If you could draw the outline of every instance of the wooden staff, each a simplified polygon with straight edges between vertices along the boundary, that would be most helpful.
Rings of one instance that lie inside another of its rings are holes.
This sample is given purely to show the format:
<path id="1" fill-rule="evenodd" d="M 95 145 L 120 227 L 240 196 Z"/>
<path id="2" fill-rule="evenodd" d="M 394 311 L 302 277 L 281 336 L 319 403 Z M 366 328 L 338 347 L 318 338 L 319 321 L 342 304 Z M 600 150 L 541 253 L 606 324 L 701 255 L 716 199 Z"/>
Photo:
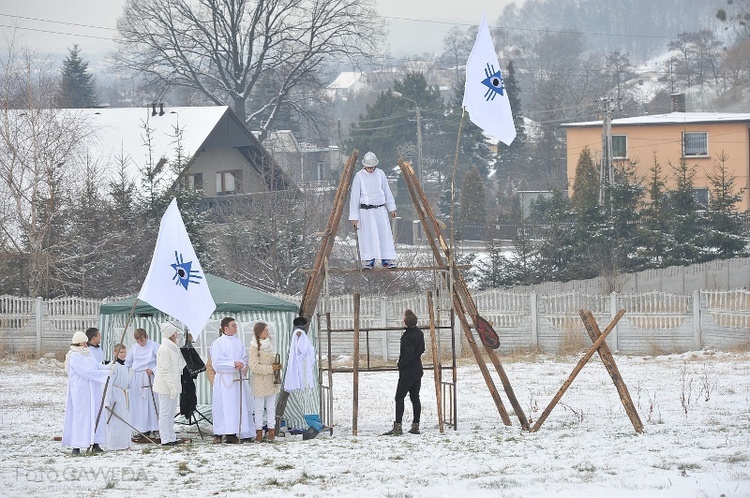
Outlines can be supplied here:
<path id="1" fill-rule="evenodd" d="M 437 408 L 438 415 L 439 431 L 442 435 L 444 431 L 443 414 L 442 400 L 440 390 L 441 380 L 440 360 L 437 346 L 435 321 L 432 292 L 428 290 L 427 293 L 427 300 L 428 304 L 431 345 L 433 361 L 434 383 L 435 384 Z"/>
<path id="2" fill-rule="evenodd" d="M 110 413 L 110 420 L 112 416 L 118 419 L 124 423 L 129 427 L 136 433 L 150 442 L 156 445 L 156 442 L 144 434 L 134 427 L 120 416 L 114 412 L 114 404 L 112 408 L 106 406 L 106 408 Z"/>

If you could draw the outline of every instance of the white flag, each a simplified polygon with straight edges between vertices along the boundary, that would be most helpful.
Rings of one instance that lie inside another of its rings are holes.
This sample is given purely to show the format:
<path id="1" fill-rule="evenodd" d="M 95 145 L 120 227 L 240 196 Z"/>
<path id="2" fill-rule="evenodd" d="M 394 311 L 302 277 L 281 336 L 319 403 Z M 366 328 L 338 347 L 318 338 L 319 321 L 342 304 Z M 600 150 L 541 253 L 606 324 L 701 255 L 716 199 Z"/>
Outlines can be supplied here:
<path id="1" fill-rule="evenodd" d="M 195 341 L 197 340 L 216 307 L 200 264 L 190 241 L 175 199 L 173 199 L 162 218 L 154 253 L 149 270 L 138 297 L 160 311 L 173 317 L 187 326 Z"/>
<path id="2" fill-rule="evenodd" d="M 516 132 L 511 109 L 498 61 L 485 19 L 483 15 L 475 43 L 467 63 L 466 72 L 465 91 L 463 101 L 463 107 L 468 111 L 471 121 L 481 128 L 488 134 L 510 146 L 516 136 Z"/>

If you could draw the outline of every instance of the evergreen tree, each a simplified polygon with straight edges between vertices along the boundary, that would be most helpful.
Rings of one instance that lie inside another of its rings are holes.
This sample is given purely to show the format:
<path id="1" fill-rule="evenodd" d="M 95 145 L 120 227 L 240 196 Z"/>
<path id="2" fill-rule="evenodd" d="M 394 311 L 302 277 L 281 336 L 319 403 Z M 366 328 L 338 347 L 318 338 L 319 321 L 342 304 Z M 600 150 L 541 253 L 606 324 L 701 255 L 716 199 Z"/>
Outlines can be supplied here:
<path id="1" fill-rule="evenodd" d="M 481 175 L 477 167 L 472 167 L 465 176 L 461 191 L 460 224 L 463 239 L 483 240 L 487 222 L 484 187 Z"/>
<path id="2" fill-rule="evenodd" d="M 711 187 L 710 192 L 710 200 L 707 213 L 709 228 L 706 245 L 710 253 L 724 259 L 746 255 L 748 241 L 743 232 L 743 225 L 741 215 L 736 211 L 735 206 L 742 198 L 742 193 L 735 191 L 735 176 L 727 171 L 726 164 L 728 157 L 723 151 L 718 156 L 718 161 L 714 165 L 713 173 L 707 175 Z"/>
<path id="3" fill-rule="evenodd" d="M 97 106 L 97 100 L 94 78 L 88 71 L 88 62 L 81 57 L 78 45 L 74 45 L 69 54 L 63 62 L 61 74 L 61 83 L 57 95 L 56 102 L 59 107 L 64 108 L 87 108 Z"/>
<path id="4" fill-rule="evenodd" d="M 646 206 L 640 211 L 643 222 L 643 243 L 639 251 L 640 256 L 644 261 L 645 267 L 657 268 L 662 266 L 668 249 L 672 244 L 672 239 L 668 232 L 669 209 L 666 191 L 666 178 L 662 174 L 662 168 L 654 152 L 653 164 L 649 170 L 646 188 Z"/>
<path id="5" fill-rule="evenodd" d="M 358 123 L 352 124 L 350 131 L 350 139 L 346 141 L 345 146 L 349 152 L 356 148 L 363 154 L 368 151 L 373 151 L 379 158 L 381 167 L 390 175 L 399 157 L 416 158 L 417 142 L 417 131 L 414 101 L 420 107 L 422 131 L 423 138 L 432 137 L 437 126 L 435 120 L 443 114 L 443 106 L 439 89 L 428 85 L 423 72 L 410 72 L 401 80 L 394 81 L 393 91 L 389 90 L 380 93 L 374 104 L 367 106 L 365 115 L 360 117 Z M 430 149 L 428 140 L 423 139 L 423 163 L 429 163 Z M 399 92 L 404 98 L 398 97 L 392 92 Z M 415 151 L 407 155 L 407 150 Z"/>
<path id="6" fill-rule="evenodd" d="M 494 157 L 483 131 L 469 119 L 468 115 L 464 114 L 462 104 L 463 98 L 464 80 L 462 79 L 459 85 L 454 87 L 447 113 L 442 119 L 441 132 L 440 160 L 442 176 L 452 179 L 454 166 L 456 161 L 456 145 L 460 126 L 461 132 L 458 155 L 458 161 L 455 179 L 456 185 L 462 185 L 464 177 L 471 168 L 476 167 L 479 171 L 481 178 L 485 180 L 489 178 L 489 166 L 494 162 Z"/>
<path id="7" fill-rule="evenodd" d="M 670 190 L 669 200 L 671 215 L 668 228 L 673 240 L 672 246 L 668 249 L 665 260 L 665 266 L 678 265 L 689 265 L 707 260 L 704 249 L 705 239 L 705 217 L 695 198 L 694 189 L 694 177 L 697 169 L 696 165 L 691 168 L 683 157 L 677 166 L 670 165 L 674 175 L 676 184 L 674 189 Z"/>
<path id="8" fill-rule="evenodd" d="M 541 198 L 532 204 L 531 209 L 530 221 L 537 223 L 540 227 L 540 236 L 541 242 L 538 248 L 538 258 L 535 265 L 535 274 L 542 276 L 543 280 L 556 281 L 565 281 L 570 280 L 570 266 L 574 253 L 574 245 L 572 224 L 573 216 L 570 202 L 565 192 L 561 190 L 554 190 L 551 199 Z"/>
<path id="9" fill-rule="evenodd" d="M 594 164 L 589 147 L 585 146 L 581 152 L 577 163 L 573 188 L 573 193 L 571 201 L 573 206 L 576 210 L 581 211 L 598 203 L 599 191 L 600 184 L 599 179 L 599 173 Z"/>
<path id="10" fill-rule="evenodd" d="M 609 186 L 609 197 L 611 201 L 611 222 L 614 238 L 612 246 L 612 252 L 614 259 L 614 267 L 627 272 L 638 270 L 644 263 L 643 259 L 638 256 L 639 249 L 644 245 L 643 232 L 641 225 L 642 218 L 639 209 L 643 201 L 645 190 L 640 179 L 635 175 L 636 163 L 625 162 L 615 168 L 615 183 Z"/>
<path id="11" fill-rule="evenodd" d="M 520 95 L 521 91 L 516 78 L 514 62 L 511 60 L 508 64 L 503 80 L 513 116 L 514 125 L 516 130 L 516 137 L 510 146 L 499 141 L 497 160 L 495 164 L 496 178 L 501 182 L 513 181 L 518 184 L 523 174 L 518 174 L 528 168 L 528 161 L 525 155 L 526 140 L 527 140 Z"/>

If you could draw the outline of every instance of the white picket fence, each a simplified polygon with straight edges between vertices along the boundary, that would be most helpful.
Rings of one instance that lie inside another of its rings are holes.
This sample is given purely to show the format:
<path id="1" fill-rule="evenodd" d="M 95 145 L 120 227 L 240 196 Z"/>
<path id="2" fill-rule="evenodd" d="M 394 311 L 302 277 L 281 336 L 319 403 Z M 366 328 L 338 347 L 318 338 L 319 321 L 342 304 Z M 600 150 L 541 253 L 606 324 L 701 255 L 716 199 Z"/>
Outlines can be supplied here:
<path id="1" fill-rule="evenodd" d="M 703 290 L 687 295 L 655 291 L 636 294 L 588 294 L 576 291 L 553 295 L 544 295 L 496 290 L 477 292 L 473 296 L 480 314 L 492 323 L 501 340 L 500 351 L 533 350 L 556 353 L 565 345 L 577 342 L 583 345 L 591 343 L 578 315 L 580 309 L 592 310 L 602 330 L 621 307 L 627 311 L 607 340 L 612 349 L 628 354 L 647 354 L 677 352 L 710 348 L 723 350 L 750 347 L 750 291 L 740 289 L 728 291 Z M 74 331 L 98 325 L 101 301 L 71 297 L 47 300 L 0 295 L 0 352 L 35 354 L 66 351 Z M 398 357 L 400 330 L 384 331 L 380 329 L 401 327 L 403 311 L 408 308 L 415 312 L 426 329 L 429 314 L 426 293 L 361 297 L 360 310 L 361 334 L 360 351 L 389 361 Z M 349 330 L 353 328 L 354 303 L 352 295 L 322 296 L 318 310 L 321 318 L 321 347 L 327 350 L 325 314 L 330 312 L 332 329 Z M 450 300 L 444 295 L 434 297 L 439 343 L 442 353 L 450 350 Z M 332 333 L 331 351 L 334 356 L 353 354 L 353 334 L 346 332 Z M 457 347 L 460 353 L 460 325 L 456 319 Z M 296 302 L 300 299 L 284 296 Z"/>

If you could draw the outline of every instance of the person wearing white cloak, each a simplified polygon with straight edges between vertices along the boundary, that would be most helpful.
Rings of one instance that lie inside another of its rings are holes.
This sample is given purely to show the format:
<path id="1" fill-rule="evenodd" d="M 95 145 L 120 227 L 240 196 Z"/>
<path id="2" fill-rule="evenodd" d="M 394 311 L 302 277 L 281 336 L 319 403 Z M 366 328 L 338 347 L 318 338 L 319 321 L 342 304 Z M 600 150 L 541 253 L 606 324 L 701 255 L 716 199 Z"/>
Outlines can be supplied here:
<path id="1" fill-rule="evenodd" d="M 179 401 L 179 396 L 182 391 L 181 375 L 186 363 L 177 344 L 179 329 L 169 322 L 161 324 L 162 343 L 157 352 L 157 367 L 153 388 L 158 395 L 159 409 L 159 430 L 162 446 L 168 446 L 180 444 L 183 440 L 177 440 L 174 428 L 174 419 Z"/>
<path id="2" fill-rule="evenodd" d="M 65 414 L 62 441 L 63 446 L 72 447 L 73 454 L 80 454 L 80 448 L 90 448 L 92 453 L 103 452 L 99 444 L 104 444 L 106 436 L 104 423 L 100 422 L 96 428 L 96 420 L 101 404 L 101 394 L 103 386 L 110 374 L 110 368 L 98 363 L 92 355 L 87 346 L 87 336 L 81 331 L 74 333 L 65 361 L 65 370 L 68 376 Z M 107 416 L 103 413 L 101 417 Z"/>
<path id="3" fill-rule="evenodd" d="M 314 349 L 304 329 L 308 321 L 303 317 L 296 317 L 293 323 L 295 327 L 293 331 L 290 346 L 287 369 L 284 380 L 284 391 L 291 392 L 297 390 L 312 388 L 315 386 L 316 378 L 315 370 L 316 354 Z"/>
<path id="4" fill-rule="evenodd" d="M 125 366 L 130 369 L 131 376 L 129 385 L 130 407 L 132 423 L 133 427 L 146 436 L 152 436 L 154 432 L 158 430 L 158 421 L 156 407 L 152 393 L 153 378 L 156 367 L 157 353 L 159 344 L 148 338 L 146 331 L 139 327 L 134 334 L 136 344 L 131 347 L 127 355 Z"/>
<path id="5" fill-rule="evenodd" d="M 234 318 L 226 317 L 221 320 L 221 334 L 211 345 L 210 353 L 212 365 L 216 373 L 213 386 L 213 401 L 212 406 L 214 442 L 220 442 L 222 437 L 226 443 L 238 443 L 242 440 L 249 440 L 254 431 L 251 408 L 252 396 L 248 383 L 247 375 L 248 369 L 248 355 L 245 347 L 237 336 L 238 325 Z"/>
<path id="6" fill-rule="evenodd" d="M 87 346 L 95 359 L 96 359 L 97 363 L 104 363 L 104 352 L 101 348 L 101 334 L 99 330 L 94 327 L 89 327 L 85 333 L 87 337 Z"/>
<path id="7" fill-rule="evenodd" d="M 397 257 L 391 227 L 388 216 L 396 217 L 396 204 L 384 172 L 376 167 L 379 161 L 374 153 L 367 151 L 362 162 L 364 168 L 355 174 L 351 188 L 349 220 L 353 223 L 353 229 L 358 230 L 359 256 L 363 262 L 363 269 L 374 269 L 376 260 L 380 260 L 383 268 L 393 268 L 397 266 L 394 261 Z"/>
<path id="8" fill-rule="evenodd" d="M 105 404 L 107 408 L 102 415 L 107 424 L 106 448 L 110 450 L 116 450 L 129 449 L 132 445 L 130 423 L 129 397 L 128 392 L 129 380 L 129 372 L 125 364 L 127 349 L 124 344 L 116 344 L 113 349 L 114 364 L 106 399 Z"/>

